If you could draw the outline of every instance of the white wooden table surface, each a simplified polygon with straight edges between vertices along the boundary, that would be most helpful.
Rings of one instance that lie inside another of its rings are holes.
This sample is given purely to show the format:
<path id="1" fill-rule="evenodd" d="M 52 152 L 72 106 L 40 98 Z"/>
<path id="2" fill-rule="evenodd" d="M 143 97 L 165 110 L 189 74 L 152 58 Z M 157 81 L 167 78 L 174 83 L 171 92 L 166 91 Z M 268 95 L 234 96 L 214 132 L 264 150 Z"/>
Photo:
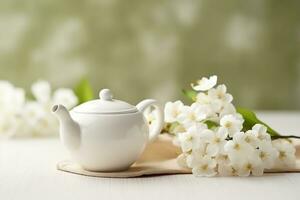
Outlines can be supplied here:
<path id="1" fill-rule="evenodd" d="M 255 200 L 260 199 L 283 199 L 287 200 L 291 199 L 300 200 L 300 174 L 293 173 L 281 174 L 269 174 L 262 177 L 251 177 L 247 178 L 233 177 L 201 178 L 196 178 L 191 175 L 174 175 L 124 179 L 98 178 L 87 177 L 70 174 L 56 170 L 56 163 L 61 160 L 69 157 L 66 151 L 57 139 L 20 139 L 0 142 L 0 200 L 51 200 L 69 199 L 74 200 L 81 199 L 87 200 L 100 199 L 104 200 L 109 199 L 139 200 L 146 199 L 228 199 L 248 200 L 249 199 Z M 300 135 L 300 113 L 282 112 L 262 112 L 259 116 L 274 127 L 283 133 Z"/>

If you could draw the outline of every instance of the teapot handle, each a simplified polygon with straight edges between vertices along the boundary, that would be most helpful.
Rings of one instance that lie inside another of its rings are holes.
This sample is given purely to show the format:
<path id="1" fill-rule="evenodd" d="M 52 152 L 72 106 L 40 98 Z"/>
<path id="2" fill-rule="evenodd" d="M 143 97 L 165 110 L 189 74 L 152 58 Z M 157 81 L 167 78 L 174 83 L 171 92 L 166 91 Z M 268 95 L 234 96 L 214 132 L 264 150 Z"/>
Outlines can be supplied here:
<path id="1" fill-rule="evenodd" d="M 155 119 L 156 117 L 157 122 L 154 126 L 152 130 L 150 131 L 149 136 L 149 140 L 150 142 L 155 140 L 158 135 L 160 134 L 162 129 L 164 125 L 164 116 L 161 108 L 158 104 L 156 100 L 152 99 L 147 99 L 142 101 L 136 105 L 137 109 L 141 112 L 144 113 L 146 109 L 150 106 L 154 106 L 157 112 L 156 113 Z"/>

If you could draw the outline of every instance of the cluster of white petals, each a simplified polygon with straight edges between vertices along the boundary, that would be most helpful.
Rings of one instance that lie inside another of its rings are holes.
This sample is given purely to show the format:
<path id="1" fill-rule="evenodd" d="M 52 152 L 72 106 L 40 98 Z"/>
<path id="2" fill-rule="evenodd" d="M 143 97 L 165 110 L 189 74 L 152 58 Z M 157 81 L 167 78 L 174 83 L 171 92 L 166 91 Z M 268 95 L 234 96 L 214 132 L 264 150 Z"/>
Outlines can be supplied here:
<path id="1" fill-rule="evenodd" d="M 56 118 L 51 113 L 51 107 L 55 104 L 62 104 L 69 108 L 73 107 L 78 103 L 78 99 L 72 90 L 67 88 L 59 88 L 52 93 L 50 84 L 46 81 L 38 81 L 32 85 L 31 90 L 33 96 L 33 100 L 26 100 L 26 95 L 24 89 L 13 86 L 10 82 L 4 81 L 0 81 L 0 136 L 3 137 L 42 136 L 50 136 L 58 134 L 58 123 Z"/>
<path id="2" fill-rule="evenodd" d="M 232 95 L 228 93 L 225 85 L 217 85 L 217 77 L 213 76 L 209 78 L 203 78 L 196 83 L 198 84 L 192 84 L 193 89 L 198 91 L 196 101 L 190 106 L 186 106 L 180 101 L 166 103 L 165 108 L 165 122 L 169 124 L 175 124 L 177 128 L 172 130 L 175 135 L 174 144 L 181 147 L 182 153 L 178 158 L 178 164 L 183 167 L 191 168 L 194 175 L 199 176 L 213 176 L 217 175 L 224 176 L 248 176 L 251 174 L 255 176 L 259 176 L 263 174 L 265 169 L 270 169 L 284 167 L 290 167 L 295 164 L 295 149 L 292 143 L 285 139 L 278 139 L 272 141 L 270 136 L 267 132 L 267 128 L 261 124 L 257 124 L 250 130 L 243 132 L 243 127 L 244 119 L 236 110 L 232 103 L 233 99 Z"/>

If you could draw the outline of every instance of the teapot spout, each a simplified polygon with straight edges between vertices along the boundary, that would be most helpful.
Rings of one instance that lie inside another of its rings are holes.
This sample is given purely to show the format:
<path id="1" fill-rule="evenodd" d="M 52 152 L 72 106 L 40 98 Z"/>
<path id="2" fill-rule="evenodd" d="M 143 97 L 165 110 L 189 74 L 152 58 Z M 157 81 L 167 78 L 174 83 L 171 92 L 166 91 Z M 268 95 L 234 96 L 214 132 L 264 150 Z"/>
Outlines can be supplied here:
<path id="1" fill-rule="evenodd" d="M 80 144 L 80 133 L 81 135 L 80 127 L 78 123 L 74 121 L 70 115 L 69 111 L 62 105 L 54 105 L 52 109 L 52 112 L 56 115 L 59 120 L 60 124 L 60 137 L 64 145 L 70 150 L 74 150 L 79 148 Z"/>

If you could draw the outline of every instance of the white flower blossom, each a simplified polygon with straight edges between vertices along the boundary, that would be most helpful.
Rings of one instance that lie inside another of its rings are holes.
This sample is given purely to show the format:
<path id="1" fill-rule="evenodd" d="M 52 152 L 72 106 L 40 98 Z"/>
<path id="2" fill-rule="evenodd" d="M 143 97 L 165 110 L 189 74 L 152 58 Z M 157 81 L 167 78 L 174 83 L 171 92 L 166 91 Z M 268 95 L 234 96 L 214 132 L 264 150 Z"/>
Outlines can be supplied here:
<path id="1" fill-rule="evenodd" d="M 222 127 L 220 127 L 217 131 L 207 130 L 202 132 L 201 137 L 201 139 L 208 143 L 206 151 L 207 155 L 211 156 L 215 156 L 219 154 L 220 153 L 224 153 L 224 146 L 227 141 L 226 140 L 228 133 L 226 129 Z"/>
<path id="2" fill-rule="evenodd" d="M 251 131 L 252 131 L 252 132 L 255 136 L 256 137 L 260 140 L 262 140 L 271 141 L 271 137 L 270 136 L 267 132 L 267 127 L 264 127 L 266 126 L 259 124 L 255 124 L 257 125 L 254 125 Z"/>
<path id="3" fill-rule="evenodd" d="M 233 176 L 237 175 L 237 172 L 235 168 L 229 163 L 219 163 L 218 166 L 218 172 L 220 176 Z"/>
<path id="4" fill-rule="evenodd" d="M 202 79 L 198 80 L 196 84 L 193 84 L 192 82 L 191 86 L 194 90 L 199 91 L 206 91 L 214 87 L 217 83 L 217 76 L 213 75 L 215 76 L 208 77 L 210 78 L 203 77 Z"/>
<path id="5" fill-rule="evenodd" d="M 186 155 L 186 164 L 189 168 L 193 168 L 199 165 L 199 164 L 201 160 L 205 155 L 205 149 L 203 145 L 203 148 L 200 148 L 196 149 L 193 151 L 187 153 L 183 153 Z"/>
<path id="6" fill-rule="evenodd" d="M 218 100 L 215 100 L 208 95 L 204 93 L 198 93 L 196 97 L 196 103 L 200 104 L 198 105 L 206 106 L 208 118 L 209 117 L 213 116 L 222 109 L 222 102 Z"/>
<path id="7" fill-rule="evenodd" d="M 221 118 L 226 115 L 235 115 L 237 113 L 235 108 L 232 103 L 228 103 L 224 105 L 220 108 L 219 117 Z"/>
<path id="8" fill-rule="evenodd" d="M 296 157 L 295 156 L 296 151 L 295 148 L 291 142 L 285 139 L 278 139 L 273 141 L 272 142 L 272 143 L 274 147 L 277 151 L 278 152 L 277 157 L 275 161 L 275 167 L 281 168 L 286 167 L 293 167 L 295 164 Z"/>
<path id="9" fill-rule="evenodd" d="M 6 81 L 0 81 L 0 135 L 4 137 L 14 136 L 20 125 L 20 114 L 25 101 L 25 93 L 23 89 L 14 87 L 12 84 Z"/>
<path id="10" fill-rule="evenodd" d="M 212 103 L 213 101 L 212 97 L 205 93 L 201 92 L 197 94 L 196 98 L 196 102 L 200 104 L 208 105 Z"/>
<path id="11" fill-rule="evenodd" d="M 2 114 L 9 115 L 13 115 L 19 112 L 21 109 L 25 101 L 25 93 L 23 89 L 14 87 L 12 84 L 6 81 L 0 81 L 0 109 Z"/>
<path id="12" fill-rule="evenodd" d="M 260 141 L 259 140 L 256 136 L 257 135 L 254 135 L 252 130 L 248 130 L 248 131 L 244 133 L 244 138 L 245 142 L 252 146 L 254 148 L 255 148 L 259 145 Z"/>
<path id="13" fill-rule="evenodd" d="M 53 95 L 53 102 L 56 104 L 63 104 L 66 108 L 70 109 L 78 104 L 78 100 L 76 96 L 72 90 L 70 89 L 64 88 L 60 88 L 55 91 Z"/>
<path id="14" fill-rule="evenodd" d="M 211 88 L 213 89 L 208 90 L 208 97 L 209 95 L 212 99 L 221 101 L 224 104 L 231 103 L 233 99 L 232 95 L 227 93 L 226 94 L 227 90 L 227 89 L 225 85 L 220 85 L 215 88 Z"/>
<path id="15" fill-rule="evenodd" d="M 261 164 L 261 160 L 257 157 L 253 156 L 248 159 L 244 161 L 242 161 L 233 165 L 236 170 L 237 168 L 237 172 L 238 176 L 249 176 L 251 172 L 253 176 L 260 176 L 262 175 L 264 171 L 264 167 Z"/>
<path id="16" fill-rule="evenodd" d="M 173 103 L 172 102 L 168 102 L 166 103 L 164 111 L 165 121 L 169 123 L 177 122 L 178 121 L 178 117 L 181 113 L 184 106 L 182 102 L 181 101 L 177 101 Z"/>
<path id="17" fill-rule="evenodd" d="M 33 130 L 33 134 L 40 136 L 53 136 L 57 135 L 59 129 L 58 128 L 59 124 L 58 126 L 57 118 L 56 120 L 53 116 L 49 116 L 51 115 L 51 113 L 47 113 L 49 114 L 39 120 L 36 124 Z"/>
<path id="18" fill-rule="evenodd" d="M 215 176 L 217 173 L 216 169 L 217 165 L 217 162 L 212 158 L 208 156 L 204 156 L 197 160 L 197 161 L 194 167 L 192 167 L 192 171 L 195 176 L 204 176 L 208 177 Z"/>
<path id="19" fill-rule="evenodd" d="M 31 126 L 35 126 L 35 124 L 47 114 L 46 111 L 42 105 L 41 107 L 41 104 L 35 101 L 30 101 L 25 104 L 23 110 L 22 115 L 25 121 Z"/>
<path id="20" fill-rule="evenodd" d="M 207 129 L 207 126 L 203 124 L 198 124 L 189 128 L 186 132 L 182 133 L 179 134 L 178 139 L 181 146 L 183 152 L 190 152 L 191 150 L 204 149 L 204 144 L 201 140 L 201 132 Z"/>
<path id="21" fill-rule="evenodd" d="M 278 156 L 278 150 L 277 152 L 270 141 L 261 141 L 258 146 L 258 149 L 256 150 L 258 154 L 258 155 L 262 162 L 262 166 L 267 169 L 271 169 L 274 165 L 275 161 Z"/>
<path id="22" fill-rule="evenodd" d="M 158 123 L 157 117 L 158 115 L 158 110 L 156 109 L 152 109 L 154 108 L 150 107 L 148 108 L 144 111 L 144 115 L 149 125 L 149 130 L 150 132 L 155 128 Z"/>
<path id="23" fill-rule="evenodd" d="M 8 116 L 1 114 L 0 117 L 0 129 L 1 137 L 9 137 L 14 136 L 16 131 L 18 128 L 19 123 L 18 122 L 18 118 L 15 116 Z"/>
<path id="24" fill-rule="evenodd" d="M 49 82 L 41 80 L 34 83 L 31 88 L 32 92 L 32 93 L 38 102 L 42 103 L 46 103 L 50 101 L 51 91 L 51 87 L 49 83 Z"/>
<path id="25" fill-rule="evenodd" d="M 183 124 L 186 128 L 193 126 L 193 125 L 198 123 L 205 119 L 207 116 L 205 107 L 201 106 L 196 103 L 193 103 L 190 107 L 186 106 L 183 107 L 181 112 L 182 113 L 178 115 L 178 121 Z"/>
<path id="26" fill-rule="evenodd" d="M 187 158 L 188 154 L 187 153 L 184 153 L 180 154 L 177 158 L 177 162 L 179 166 L 183 168 L 187 168 L 188 167 L 187 162 Z"/>
<path id="27" fill-rule="evenodd" d="M 242 130 L 243 126 L 243 122 L 244 122 L 243 118 L 238 114 L 234 115 L 226 115 L 220 119 L 220 125 L 228 130 L 228 132 L 229 136 L 233 136 L 236 133 Z"/>
<path id="28" fill-rule="evenodd" d="M 236 163 L 240 162 L 243 160 L 248 160 L 249 157 L 254 156 L 255 151 L 255 148 L 245 141 L 246 136 L 244 132 L 239 132 L 234 135 L 232 140 L 228 141 L 225 145 L 224 148 L 231 162 Z"/>

